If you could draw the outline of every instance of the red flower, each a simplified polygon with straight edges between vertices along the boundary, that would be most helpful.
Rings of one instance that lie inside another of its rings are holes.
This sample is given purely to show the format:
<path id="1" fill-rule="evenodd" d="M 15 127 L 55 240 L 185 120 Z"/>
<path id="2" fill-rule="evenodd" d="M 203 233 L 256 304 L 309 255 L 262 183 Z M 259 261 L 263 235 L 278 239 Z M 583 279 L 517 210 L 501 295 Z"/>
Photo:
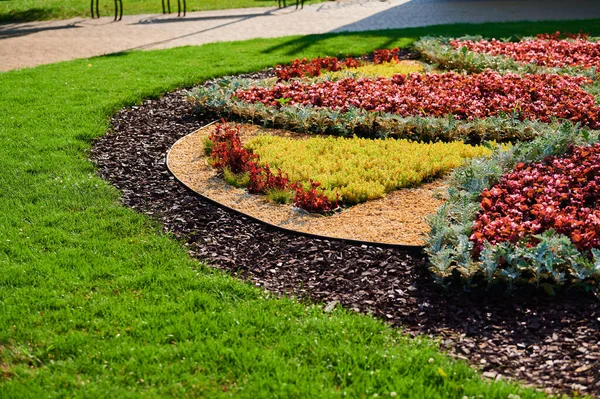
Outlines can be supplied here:
<path id="1" fill-rule="evenodd" d="M 456 49 L 464 47 L 471 51 L 493 55 L 502 55 L 524 63 L 532 63 L 543 66 L 552 67 L 580 66 L 585 68 L 596 67 L 600 68 L 600 42 L 589 42 L 586 34 L 567 35 L 571 40 L 562 40 L 560 32 L 550 35 L 538 35 L 536 39 L 517 42 L 505 42 L 494 39 L 474 42 L 470 40 L 453 40 L 449 43 Z"/>
<path id="2" fill-rule="evenodd" d="M 474 223 L 473 232 L 470 238 L 475 244 L 475 253 L 481 251 L 486 240 L 493 244 L 506 241 L 515 242 L 525 238 L 530 242 L 534 241 L 532 236 L 553 228 L 558 233 L 568 236 L 576 247 L 582 251 L 600 247 L 600 189 L 600 143 L 590 147 L 575 147 L 571 149 L 571 154 L 564 157 L 550 157 L 539 163 L 527 165 L 520 164 L 511 172 L 502 177 L 499 183 L 490 190 L 484 190 L 481 194 L 481 209 Z"/>
<path id="3" fill-rule="evenodd" d="M 270 88 L 256 87 L 235 92 L 238 99 L 249 102 L 258 102 L 275 107 L 279 107 L 282 98 L 290 105 L 299 104 L 345 111 L 352 107 L 357 107 L 368 111 L 393 113 L 403 115 L 439 116 L 452 115 L 459 119 L 473 119 L 508 114 L 518 118 L 550 122 L 552 118 L 563 118 L 600 130 L 600 107 L 596 104 L 592 95 L 583 90 L 581 86 L 592 82 L 588 78 L 554 74 L 526 75 L 510 74 L 502 75 L 488 70 L 480 74 L 463 75 L 452 72 L 441 74 L 424 74 L 396 75 L 391 78 L 357 79 L 348 78 L 333 82 L 327 81 L 315 84 L 307 84 L 295 81 L 288 85 L 280 83 Z"/>
<path id="4" fill-rule="evenodd" d="M 333 203 L 321 192 L 317 190 L 321 183 L 310 181 L 311 186 L 309 190 L 305 190 L 301 185 L 291 183 L 287 174 L 279 170 L 273 174 L 268 164 L 260 167 L 259 156 L 243 148 L 239 133 L 239 126 L 231 126 L 224 124 L 218 124 L 208 138 L 212 142 L 211 151 L 212 166 L 218 169 L 228 168 L 234 173 L 248 172 L 250 177 L 249 192 L 255 194 L 266 194 L 270 189 L 292 190 L 296 192 L 294 201 L 296 206 L 311 212 L 323 213 L 332 211 L 339 205 L 337 200 Z"/>

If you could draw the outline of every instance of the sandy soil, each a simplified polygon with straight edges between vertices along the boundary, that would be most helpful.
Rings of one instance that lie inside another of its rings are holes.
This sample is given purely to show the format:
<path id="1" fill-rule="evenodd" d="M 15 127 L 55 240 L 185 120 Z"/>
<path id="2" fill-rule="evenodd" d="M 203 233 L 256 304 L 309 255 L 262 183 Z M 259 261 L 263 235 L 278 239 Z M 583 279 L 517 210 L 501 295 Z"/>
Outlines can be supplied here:
<path id="1" fill-rule="evenodd" d="M 423 245 L 425 236 L 429 229 L 424 219 L 441 205 L 442 201 L 435 198 L 435 194 L 443 187 L 440 181 L 435 181 L 413 189 L 402 189 L 389 194 L 384 198 L 353 206 L 331 216 L 323 216 L 307 215 L 296 210 L 290 205 L 275 205 L 262 196 L 248 194 L 246 190 L 233 187 L 224 182 L 215 169 L 209 166 L 203 151 L 203 143 L 214 126 L 208 126 L 193 133 L 178 141 L 172 148 L 168 157 L 168 167 L 175 176 L 191 189 L 224 205 L 274 225 L 298 231 L 326 236 L 392 244 Z M 261 133 L 300 137 L 300 135 L 277 129 L 264 129 L 251 125 L 241 125 L 242 141 Z"/>

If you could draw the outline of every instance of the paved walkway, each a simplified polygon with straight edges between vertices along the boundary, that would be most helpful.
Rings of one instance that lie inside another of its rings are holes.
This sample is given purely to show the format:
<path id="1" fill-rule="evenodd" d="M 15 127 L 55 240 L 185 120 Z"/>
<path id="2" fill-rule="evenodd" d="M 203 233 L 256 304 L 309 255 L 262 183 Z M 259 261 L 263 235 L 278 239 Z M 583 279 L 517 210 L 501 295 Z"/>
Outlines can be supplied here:
<path id="1" fill-rule="evenodd" d="M 479 22 L 600 18 L 600 1 L 596 0 L 355 0 L 340 0 L 305 6 L 304 10 L 268 8 L 258 8 L 197 12 L 189 13 L 184 19 L 161 14 L 150 15 L 124 16 L 121 22 L 113 22 L 111 16 L 97 20 L 77 18 L 67 20 L 0 25 L 0 71 L 26 67 L 135 49 L 153 49 L 264 37 L 276 37 L 285 35 L 412 27 L 461 22 Z"/>

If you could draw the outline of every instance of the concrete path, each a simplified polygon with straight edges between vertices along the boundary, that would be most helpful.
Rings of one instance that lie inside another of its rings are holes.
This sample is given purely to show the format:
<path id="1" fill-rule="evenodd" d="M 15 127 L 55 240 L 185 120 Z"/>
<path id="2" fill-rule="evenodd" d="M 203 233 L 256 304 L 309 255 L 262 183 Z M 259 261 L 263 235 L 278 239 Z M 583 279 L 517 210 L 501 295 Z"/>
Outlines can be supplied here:
<path id="1" fill-rule="evenodd" d="M 124 16 L 121 22 L 113 22 L 111 16 L 97 20 L 77 18 L 67 20 L 0 25 L 0 72 L 20 68 L 135 49 L 153 49 L 264 37 L 273 37 L 302 34 L 412 27 L 461 22 L 477 22 L 600 18 L 600 0 L 382 0 L 339 0 L 330 2 L 305 6 L 304 10 L 268 8 L 258 8 L 197 12 L 189 13 L 184 19 L 161 14 L 150 15 Z"/>

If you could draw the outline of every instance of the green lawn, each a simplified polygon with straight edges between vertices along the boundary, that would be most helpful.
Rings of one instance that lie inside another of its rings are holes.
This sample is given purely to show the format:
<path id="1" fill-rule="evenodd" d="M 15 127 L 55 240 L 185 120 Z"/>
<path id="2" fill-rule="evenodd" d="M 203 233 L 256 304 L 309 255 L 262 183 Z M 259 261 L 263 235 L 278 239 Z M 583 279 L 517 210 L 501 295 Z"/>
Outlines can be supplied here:
<path id="1" fill-rule="evenodd" d="M 543 397 L 540 393 L 504 383 L 486 384 L 469 367 L 437 353 L 435 344 L 428 340 L 411 340 L 373 318 L 338 310 L 326 315 L 319 306 L 309 306 L 286 299 L 269 298 L 268 294 L 190 259 L 185 249 L 144 216 L 119 205 L 119 192 L 96 176 L 87 156 L 91 140 L 106 132 L 109 115 L 121 108 L 179 87 L 188 86 L 219 75 L 252 71 L 300 56 L 358 54 L 384 46 L 407 45 L 423 33 L 481 33 L 500 36 L 558 30 L 599 32 L 600 20 L 572 23 L 459 25 L 422 29 L 288 38 L 217 44 L 160 51 L 129 53 L 51 65 L 0 74 L 0 322 L 0 398 L 81 397 L 215 397 L 235 395 L 245 397 L 363 397 L 389 397 L 393 391 L 401 398 L 457 398 L 468 397 L 507 398 L 509 393 L 518 393 L 522 398 Z"/>
<path id="2" fill-rule="evenodd" d="M 0 23 L 7 22 L 23 22 L 56 19 L 65 19 L 75 17 L 91 17 L 90 10 L 90 1 L 74 0 L 0 0 Z M 276 7 L 278 4 L 277 0 L 187 0 L 187 12 L 254 7 Z M 162 0 L 123 0 L 123 15 L 146 14 L 162 14 Z M 100 16 L 114 16 L 114 0 L 104 0 L 99 3 Z M 171 15 L 175 17 L 177 13 L 177 0 L 171 0 Z M 306 0 L 304 5 L 319 2 L 326 0 Z M 286 5 L 295 7 L 295 1 L 288 0 Z M 164 0 L 166 8 L 168 0 Z"/>

